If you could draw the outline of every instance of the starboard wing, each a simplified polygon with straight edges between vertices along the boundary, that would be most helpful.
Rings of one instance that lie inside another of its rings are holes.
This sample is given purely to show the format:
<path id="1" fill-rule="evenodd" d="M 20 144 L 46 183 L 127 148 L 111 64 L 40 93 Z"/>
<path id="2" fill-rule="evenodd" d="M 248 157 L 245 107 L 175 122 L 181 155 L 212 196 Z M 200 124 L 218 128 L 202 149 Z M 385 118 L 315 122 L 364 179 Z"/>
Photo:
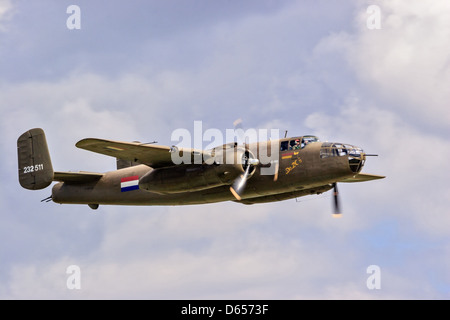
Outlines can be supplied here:
<path id="1" fill-rule="evenodd" d="M 145 144 L 134 142 L 124 142 L 100 139 L 88 138 L 79 141 L 75 144 L 79 148 L 124 160 L 127 160 L 157 168 L 169 166 L 173 166 L 172 155 L 171 151 L 175 151 L 171 147 L 151 144 Z M 201 154 L 203 152 L 192 149 L 175 149 L 179 152 L 187 152 L 191 153 L 191 158 L 195 155 Z"/>

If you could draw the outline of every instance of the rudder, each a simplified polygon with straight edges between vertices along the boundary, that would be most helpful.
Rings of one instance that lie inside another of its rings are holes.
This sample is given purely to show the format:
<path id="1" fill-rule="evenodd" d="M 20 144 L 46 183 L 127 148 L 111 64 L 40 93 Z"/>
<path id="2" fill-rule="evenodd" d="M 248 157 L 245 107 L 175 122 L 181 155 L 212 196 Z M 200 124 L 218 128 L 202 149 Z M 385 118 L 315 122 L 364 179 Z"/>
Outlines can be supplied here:
<path id="1" fill-rule="evenodd" d="M 53 181 L 54 173 L 44 131 L 38 127 L 27 131 L 20 136 L 17 141 L 18 153 L 18 172 L 20 185 L 24 188 L 31 190 L 36 190 L 43 189 L 50 185 Z"/>

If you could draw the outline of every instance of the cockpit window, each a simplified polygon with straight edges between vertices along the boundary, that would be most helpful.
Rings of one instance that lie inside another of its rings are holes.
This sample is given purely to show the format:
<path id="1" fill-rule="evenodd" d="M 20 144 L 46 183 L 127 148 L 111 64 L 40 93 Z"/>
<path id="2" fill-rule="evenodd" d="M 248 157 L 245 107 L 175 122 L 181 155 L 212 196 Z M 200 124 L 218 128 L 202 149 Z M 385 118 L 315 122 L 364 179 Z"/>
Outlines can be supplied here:
<path id="1" fill-rule="evenodd" d="M 296 140 L 291 140 L 289 144 L 289 150 L 296 150 L 300 149 L 300 139 L 294 139 Z"/>
<path id="2" fill-rule="evenodd" d="M 363 150 L 361 148 L 352 146 L 350 145 L 345 145 L 346 148 L 348 152 L 349 156 L 355 157 L 359 157 L 363 152 Z"/>
<path id="3" fill-rule="evenodd" d="M 288 141 L 282 141 L 280 145 L 280 151 L 294 150 L 298 150 L 303 148 L 309 144 L 314 142 L 318 142 L 320 140 L 315 136 L 302 136 L 304 137 L 294 138 Z"/>
<path id="4" fill-rule="evenodd" d="M 297 150 L 301 148 L 301 146 L 300 139 L 293 139 L 289 141 L 283 141 L 281 142 L 280 151 L 293 150 Z"/>
<path id="5" fill-rule="evenodd" d="M 318 142 L 320 140 L 315 136 L 303 136 L 302 139 L 301 148 L 303 148 L 307 145 L 314 142 Z"/>
<path id="6" fill-rule="evenodd" d="M 338 143 L 333 143 L 325 142 L 324 144 L 323 142 L 320 152 L 320 158 L 325 158 L 330 157 L 341 156 L 360 157 L 363 152 L 361 148 L 350 145 L 346 145 Z"/>

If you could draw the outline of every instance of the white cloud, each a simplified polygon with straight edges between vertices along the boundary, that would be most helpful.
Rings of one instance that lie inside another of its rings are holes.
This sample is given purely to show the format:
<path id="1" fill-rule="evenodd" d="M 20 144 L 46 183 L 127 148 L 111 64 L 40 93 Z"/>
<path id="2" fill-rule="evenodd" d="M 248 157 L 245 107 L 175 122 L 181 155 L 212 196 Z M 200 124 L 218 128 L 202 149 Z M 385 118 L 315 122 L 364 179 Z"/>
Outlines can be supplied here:
<path id="1" fill-rule="evenodd" d="M 403 219 L 413 219 L 416 228 L 425 230 L 430 235 L 445 235 L 450 225 L 450 217 L 446 213 L 448 206 L 445 200 L 450 192 L 446 178 L 440 173 L 446 170 L 450 156 L 450 144 L 446 139 L 430 134 L 425 133 L 403 121 L 402 117 L 393 112 L 384 110 L 378 106 L 361 105 L 362 101 L 355 99 L 348 102 L 347 106 L 342 107 L 340 114 L 336 115 L 328 115 L 317 113 L 310 115 L 306 120 L 306 126 L 313 128 L 325 137 L 336 137 L 337 142 L 350 143 L 364 148 L 366 152 L 379 154 L 378 158 L 368 158 L 363 172 L 386 175 L 386 179 L 366 185 L 360 190 L 372 190 L 371 196 L 390 206 L 395 206 L 396 210 L 390 210 L 385 213 L 390 216 L 397 215 Z"/>
<path id="2" fill-rule="evenodd" d="M 430 130 L 445 130 L 450 123 L 450 115 L 447 102 L 450 101 L 450 91 L 447 85 L 450 81 L 450 45 L 448 41 L 450 37 L 450 3 L 446 1 L 435 1 L 431 4 L 419 0 L 406 2 L 398 1 L 381 1 L 360 1 L 357 9 L 353 32 L 344 31 L 332 33 L 319 41 L 313 51 L 313 60 L 317 65 L 321 62 L 328 67 L 336 67 L 327 61 L 335 61 L 340 56 L 359 81 L 351 85 L 357 90 L 364 90 L 366 100 L 379 101 L 379 108 L 396 111 L 411 119 Z M 367 6 L 376 4 L 381 9 L 381 29 L 367 29 L 366 21 L 371 16 L 366 12 Z M 340 90 L 348 90 L 349 81 L 344 83 L 348 88 L 340 86 L 343 76 L 331 83 Z M 322 76 L 325 83 L 335 75 L 331 72 L 326 71 Z M 341 74 L 347 69 L 342 69 L 337 75 Z"/>
<path id="3" fill-rule="evenodd" d="M 0 0 L 0 31 L 5 31 L 6 29 L 4 25 L 3 25 L 6 20 L 7 22 L 10 18 L 11 11 L 13 7 L 12 4 L 11 0 Z"/>
<path id="4" fill-rule="evenodd" d="M 299 3 L 272 14 L 245 16 L 231 23 L 223 22 L 198 34 L 183 33 L 182 47 L 167 40 L 163 49 L 149 40 L 138 64 L 113 76 L 106 71 L 102 76 L 82 68 L 49 80 L 3 81 L 0 86 L 2 147 L 5 152 L 2 174 L 8 182 L 2 185 L 2 212 L 3 240 L 11 242 L 15 252 L 4 250 L 9 255 L 2 271 L 0 295 L 5 298 L 241 298 L 263 299 L 284 298 L 357 298 L 440 297 L 443 292 L 428 283 L 432 269 L 438 282 L 449 283 L 442 266 L 448 264 L 448 248 L 439 244 L 446 241 L 449 221 L 445 214 L 450 191 L 444 174 L 450 154 L 446 137 L 422 132 L 405 114 L 411 112 L 418 119 L 424 112 L 418 105 L 428 97 L 430 118 L 446 125 L 442 101 L 449 97 L 443 85 L 448 78 L 444 52 L 447 47 L 439 42 L 445 34 L 448 20 L 437 16 L 437 8 L 421 8 L 417 2 L 407 6 L 396 1 L 380 3 L 383 15 L 382 30 L 366 31 L 364 5 L 359 12 L 361 23 L 354 34 L 331 26 L 330 15 L 317 20 L 308 17 L 310 8 Z M 94 214 L 85 206 L 61 206 L 39 203 L 42 194 L 5 187 L 17 184 L 15 139 L 25 130 L 38 125 L 46 129 L 55 169 L 106 171 L 114 167 L 113 159 L 75 149 L 73 145 L 79 138 L 94 137 L 123 140 L 164 139 L 177 127 L 191 127 L 192 121 L 201 119 L 213 126 L 229 126 L 238 117 L 243 117 L 245 126 L 258 125 L 290 129 L 290 134 L 301 134 L 304 127 L 323 138 L 357 145 L 381 157 L 368 159 L 363 172 L 388 175 L 386 180 L 340 186 L 344 216 L 341 220 L 331 218 L 332 207 L 329 195 L 264 205 L 246 206 L 233 203 L 186 207 L 102 207 Z M 366 288 L 366 267 L 374 263 L 381 264 L 383 275 L 382 291 L 372 292 Z M 82 271 L 82 291 L 71 291 L 66 288 L 66 266 L 79 264 Z M 187 63 L 197 54 L 194 66 L 173 66 L 157 56 L 165 54 Z M 421 41 L 437 49 L 437 60 L 431 62 L 431 49 L 419 48 Z M 419 32 L 422 27 L 437 34 L 429 39 Z M 156 51 L 151 61 L 144 58 L 150 51 Z M 433 82 L 436 86 L 437 99 L 431 95 Z M 429 262 L 416 262 L 425 256 Z M 149 64 L 141 71 L 137 65 Z M 435 251 L 427 249 L 437 243 Z M 429 18 L 437 21 L 423 24 Z M 403 88 L 406 81 L 411 90 Z"/>
<path id="5" fill-rule="evenodd" d="M 10 272 L 7 283 L 0 292 L 3 298 L 76 299 L 143 299 L 271 299 L 275 297 L 282 299 L 390 299 L 414 297 L 420 298 L 436 296 L 435 290 L 420 277 L 412 279 L 412 275 L 424 271 L 419 264 L 408 266 L 408 271 L 404 273 L 405 263 L 399 266 L 391 265 L 391 259 L 381 265 L 381 290 L 367 290 L 366 281 L 369 276 L 365 270 L 374 259 L 365 257 L 364 248 L 356 245 L 349 246 L 346 238 L 353 238 L 353 234 L 336 232 L 332 229 L 324 231 L 287 220 L 283 212 L 269 212 L 259 219 L 259 210 L 235 204 L 223 204 L 224 210 L 208 210 L 199 206 L 193 209 L 168 210 L 156 208 L 141 210 L 120 210 L 115 207 L 105 211 L 106 223 L 101 245 L 80 256 L 65 254 L 52 260 L 43 260 L 38 263 L 18 264 Z M 81 267 L 81 290 L 68 290 L 66 286 L 66 268 L 73 264 Z"/>
<path id="6" fill-rule="evenodd" d="M 448 87 L 450 80 L 450 45 L 448 40 L 450 36 L 450 3 L 446 1 L 435 1 L 431 3 L 418 0 L 414 1 L 375 1 L 381 10 L 381 30 L 370 30 L 364 26 L 368 15 L 361 6 L 356 26 L 356 34 L 348 44 L 348 60 L 357 75 L 372 93 L 388 103 L 388 107 L 413 116 L 418 121 L 426 122 L 429 127 L 438 126 L 444 128 L 450 125 L 450 114 L 448 110 L 448 101 L 450 101 L 450 91 Z"/>
<path id="7" fill-rule="evenodd" d="M 124 298 L 179 299 L 266 299 L 276 296 L 290 299 L 299 294 L 307 296 L 310 289 L 318 294 L 325 284 L 314 285 L 314 280 L 324 281 L 336 278 L 336 270 L 345 270 L 354 259 L 348 251 L 346 260 L 336 264 L 336 251 L 326 249 L 327 244 L 322 242 L 314 244 L 302 241 L 302 237 L 286 238 L 280 230 L 270 228 L 267 219 L 276 219 L 280 213 L 264 213 L 265 207 L 247 207 L 236 204 L 224 204 L 219 211 L 216 206 L 214 211 L 201 207 L 166 211 L 158 209 L 159 213 L 135 212 L 130 217 L 117 209 L 108 210 L 106 231 L 100 247 L 91 251 L 89 255 L 78 258 L 65 256 L 54 261 L 46 261 L 41 264 L 17 265 L 9 276 L 10 280 L 3 293 L 6 298 Z M 71 264 L 80 265 L 82 289 L 79 293 L 65 289 L 66 278 L 65 269 Z M 299 226 L 297 231 L 301 235 L 303 227 Z M 335 243 L 342 240 L 338 236 Z"/>
<path id="8" fill-rule="evenodd" d="M 185 114 L 189 111 L 182 106 L 188 95 L 180 81 L 187 82 L 182 76 L 164 73 L 148 79 L 138 75 L 127 74 L 114 80 L 91 74 L 75 74 L 57 81 L 39 82 L 33 81 L 16 84 L 2 84 L 0 95 L 2 102 L 2 129 L 5 140 L 14 141 L 22 132 L 35 127 L 42 127 L 46 132 L 52 157 L 60 166 L 67 165 L 71 170 L 75 170 L 83 158 L 98 159 L 108 157 L 88 155 L 85 151 L 76 150 L 73 145 L 80 139 L 90 137 L 129 141 L 139 140 L 147 142 L 164 138 L 162 143 L 170 144 L 170 132 L 175 129 L 177 124 L 183 123 L 181 119 L 173 117 L 174 114 Z"/>
<path id="9" fill-rule="evenodd" d="M 361 145 L 368 153 L 380 153 L 380 158 L 369 158 L 364 171 L 388 175 L 384 181 L 372 184 L 377 193 L 376 199 L 396 208 L 387 212 L 415 222 L 415 227 L 431 235 L 444 236 L 450 224 L 450 219 L 444 214 L 449 206 L 444 202 L 450 191 L 441 173 L 449 169 L 450 146 L 445 134 L 450 123 L 450 114 L 448 110 L 450 73 L 449 44 L 447 40 L 450 36 L 450 4 L 446 1 L 436 1 L 431 4 L 420 1 L 376 1 L 382 13 L 380 30 L 371 30 L 366 27 L 366 21 L 369 16 L 365 9 L 374 2 L 361 1 L 356 12 L 355 33 L 339 32 L 322 39 L 314 49 L 314 61 L 320 61 L 337 54 L 344 57 L 349 67 L 360 81 L 352 84 L 345 101 L 339 105 L 335 113 L 329 114 L 318 112 L 309 115 L 305 124 L 323 138 Z"/>

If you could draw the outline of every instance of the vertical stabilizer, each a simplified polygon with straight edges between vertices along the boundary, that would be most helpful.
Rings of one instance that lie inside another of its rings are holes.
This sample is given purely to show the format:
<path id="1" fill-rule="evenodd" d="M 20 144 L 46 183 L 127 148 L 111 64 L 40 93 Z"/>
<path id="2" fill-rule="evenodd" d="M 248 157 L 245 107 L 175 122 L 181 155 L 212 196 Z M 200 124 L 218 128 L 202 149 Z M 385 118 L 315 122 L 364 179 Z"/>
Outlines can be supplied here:
<path id="1" fill-rule="evenodd" d="M 44 131 L 39 128 L 35 128 L 26 132 L 19 137 L 17 142 L 18 152 L 18 167 L 19 181 L 22 187 L 27 189 L 34 190 L 43 189 L 50 185 L 53 180 L 54 173 L 49 153 Z"/>

